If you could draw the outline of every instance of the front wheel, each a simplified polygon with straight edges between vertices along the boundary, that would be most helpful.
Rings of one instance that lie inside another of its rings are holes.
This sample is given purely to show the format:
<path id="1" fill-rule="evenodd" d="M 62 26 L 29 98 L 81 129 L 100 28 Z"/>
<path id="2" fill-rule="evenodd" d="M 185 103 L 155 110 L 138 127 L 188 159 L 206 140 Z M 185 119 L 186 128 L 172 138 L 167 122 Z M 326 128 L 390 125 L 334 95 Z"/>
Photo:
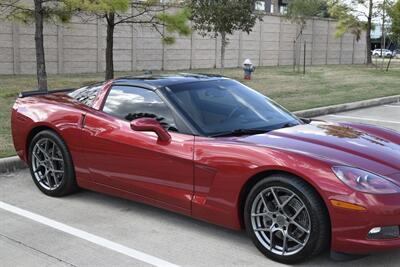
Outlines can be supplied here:
<path id="1" fill-rule="evenodd" d="M 64 142 L 54 131 L 44 130 L 35 135 L 30 144 L 29 151 L 29 166 L 33 180 L 38 188 L 45 194 L 50 196 L 59 197 L 75 192 L 77 187 L 72 159 L 67 147 Z"/>
<path id="2" fill-rule="evenodd" d="M 244 213 L 244 219 L 247 233 L 249 234 L 257 248 L 266 256 L 276 261 L 289 264 L 298 263 L 312 256 L 320 253 L 329 244 L 330 236 L 330 224 L 326 209 L 321 199 L 315 190 L 302 180 L 296 177 L 287 175 L 277 175 L 263 179 L 254 186 L 247 197 Z"/>

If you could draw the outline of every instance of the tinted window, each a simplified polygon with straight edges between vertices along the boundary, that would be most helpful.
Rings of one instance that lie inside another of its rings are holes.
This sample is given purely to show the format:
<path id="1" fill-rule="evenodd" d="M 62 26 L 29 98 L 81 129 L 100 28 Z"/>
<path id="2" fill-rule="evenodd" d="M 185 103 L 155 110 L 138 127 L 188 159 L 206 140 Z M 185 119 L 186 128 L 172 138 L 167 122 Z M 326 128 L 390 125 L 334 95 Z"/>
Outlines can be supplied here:
<path id="1" fill-rule="evenodd" d="M 83 87 L 75 90 L 68 94 L 74 98 L 78 101 L 88 106 L 92 106 L 95 99 L 97 95 L 103 87 L 103 83 L 99 84 L 97 84 Z"/>
<path id="2" fill-rule="evenodd" d="M 270 130 L 277 129 L 289 125 L 298 125 L 300 121 L 280 106 L 263 95 L 251 89 L 236 81 L 225 79 L 218 80 L 175 85 L 167 87 L 167 95 L 171 100 L 193 125 L 204 135 L 212 135 L 229 131 L 234 131 L 240 129 L 251 129 Z"/>
<path id="3" fill-rule="evenodd" d="M 103 111 L 107 113 L 125 120 L 131 121 L 138 118 L 148 117 L 157 119 L 167 130 L 176 131 L 176 127 L 171 110 L 168 107 L 156 93 L 152 91 L 140 88 L 128 86 L 113 86 L 110 91 L 105 103 Z"/>

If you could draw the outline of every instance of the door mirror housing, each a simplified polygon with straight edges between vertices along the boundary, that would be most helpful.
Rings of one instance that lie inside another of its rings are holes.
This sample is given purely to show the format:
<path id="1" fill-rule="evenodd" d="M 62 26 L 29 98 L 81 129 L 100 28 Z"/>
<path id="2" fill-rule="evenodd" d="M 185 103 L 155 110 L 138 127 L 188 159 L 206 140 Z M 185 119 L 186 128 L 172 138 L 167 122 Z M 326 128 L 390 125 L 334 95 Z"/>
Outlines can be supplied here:
<path id="1" fill-rule="evenodd" d="M 158 140 L 161 141 L 166 142 L 170 140 L 171 138 L 170 134 L 168 133 L 156 119 L 150 118 L 139 118 L 132 121 L 131 121 L 130 125 L 132 130 L 137 131 L 149 131 L 154 132 L 158 135 Z"/>

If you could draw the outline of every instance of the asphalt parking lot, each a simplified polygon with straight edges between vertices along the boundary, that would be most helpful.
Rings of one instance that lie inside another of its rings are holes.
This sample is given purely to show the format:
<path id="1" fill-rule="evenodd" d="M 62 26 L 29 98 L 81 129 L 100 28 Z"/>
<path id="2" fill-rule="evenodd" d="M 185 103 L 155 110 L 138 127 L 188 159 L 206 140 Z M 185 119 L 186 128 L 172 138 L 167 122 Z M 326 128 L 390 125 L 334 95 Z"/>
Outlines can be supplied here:
<path id="1" fill-rule="evenodd" d="M 261 255 L 253 245 L 244 232 L 236 232 L 166 211 L 141 204 L 93 192 L 85 191 L 63 198 L 50 198 L 41 193 L 34 185 L 28 172 L 24 170 L 12 174 L 0 175 L 0 266 L 149 266 L 153 265 L 164 266 L 280 266 Z M 400 103 L 381 106 L 320 117 L 320 119 L 335 121 L 354 121 L 379 125 L 395 129 L 400 131 Z M 333 262 L 327 253 L 301 265 L 311 266 L 400 266 L 400 250 L 370 256 L 350 262 Z"/>

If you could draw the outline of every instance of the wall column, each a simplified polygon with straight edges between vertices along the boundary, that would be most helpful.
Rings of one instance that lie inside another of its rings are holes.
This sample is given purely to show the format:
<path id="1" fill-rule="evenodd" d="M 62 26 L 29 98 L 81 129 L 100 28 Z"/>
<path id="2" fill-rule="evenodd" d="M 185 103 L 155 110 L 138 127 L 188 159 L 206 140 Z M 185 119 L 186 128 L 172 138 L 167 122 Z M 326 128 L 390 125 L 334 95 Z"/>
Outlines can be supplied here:
<path id="1" fill-rule="evenodd" d="M 342 64 L 342 56 L 343 42 L 343 36 L 341 36 L 340 41 L 340 53 L 339 60 L 339 64 Z"/>
<path id="2" fill-rule="evenodd" d="M 282 23 L 282 17 L 280 17 L 279 28 L 279 34 L 278 43 L 277 60 L 277 66 L 280 66 L 281 57 L 280 56 L 281 45 L 282 31 L 283 28 Z"/>
<path id="3" fill-rule="evenodd" d="M 100 19 L 97 19 L 97 72 L 101 72 L 103 71 L 102 66 L 101 59 L 102 61 L 102 54 L 103 49 L 102 48 L 102 44 L 101 21 Z"/>
<path id="4" fill-rule="evenodd" d="M 355 40 L 356 42 L 355 37 L 353 34 L 353 38 L 352 51 L 352 64 L 354 64 L 355 58 Z"/>
<path id="5" fill-rule="evenodd" d="M 165 70 L 166 62 L 165 55 L 166 57 L 167 49 L 164 41 L 162 39 L 162 59 L 161 70 L 163 71 Z M 162 31 L 164 37 L 165 35 L 165 27 L 163 24 Z"/>
<path id="6" fill-rule="evenodd" d="M 242 34 L 243 34 L 241 30 L 239 33 L 239 41 L 238 39 L 239 44 L 238 57 L 238 67 L 241 68 L 242 64 L 241 60 L 242 56 Z"/>
<path id="7" fill-rule="evenodd" d="M 191 32 L 190 39 L 190 56 L 189 69 L 191 70 L 193 67 L 193 56 L 194 52 L 193 45 L 194 39 L 193 32 Z"/>
<path id="8" fill-rule="evenodd" d="M 311 67 L 313 64 L 313 55 L 314 47 L 315 31 L 315 21 L 313 17 L 312 22 L 312 35 L 311 44 L 310 65 Z"/>
<path id="9" fill-rule="evenodd" d="M 219 37 L 215 36 L 215 51 L 214 64 L 214 68 L 217 68 L 217 64 L 218 52 L 218 38 Z"/>
<path id="10" fill-rule="evenodd" d="M 260 31 L 259 38 L 259 65 L 260 67 L 264 64 L 262 62 L 263 60 L 263 52 L 262 54 L 263 50 L 263 21 L 259 21 L 260 25 L 259 30 Z"/>
<path id="11" fill-rule="evenodd" d="M 131 28 L 132 33 L 131 31 L 132 36 L 131 41 L 132 42 L 131 47 L 131 71 L 135 72 L 138 70 L 137 65 L 137 60 L 136 43 L 135 32 L 136 32 L 134 24 L 133 25 L 132 23 Z"/>
<path id="12" fill-rule="evenodd" d="M 328 58 L 329 48 L 329 44 L 330 28 L 330 20 L 328 20 L 327 38 L 326 39 L 326 49 L 325 64 L 326 66 L 328 63 Z"/>
<path id="13" fill-rule="evenodd" d="M 63 31 L 63 26 L 57 25 L 57 66 L 58 68 L 57 73 L 60 74 L 64 73 L 64 50 Z"/>
<path id="14" fill-rule="evenodd" d="M 13 74 L 21 74 L 20 57 L 19 42 L 20 44 L 19 31 L 19 25 L 15 23 L 13 23 L 12 26 L 12 35 L 13 55 Z"/>

